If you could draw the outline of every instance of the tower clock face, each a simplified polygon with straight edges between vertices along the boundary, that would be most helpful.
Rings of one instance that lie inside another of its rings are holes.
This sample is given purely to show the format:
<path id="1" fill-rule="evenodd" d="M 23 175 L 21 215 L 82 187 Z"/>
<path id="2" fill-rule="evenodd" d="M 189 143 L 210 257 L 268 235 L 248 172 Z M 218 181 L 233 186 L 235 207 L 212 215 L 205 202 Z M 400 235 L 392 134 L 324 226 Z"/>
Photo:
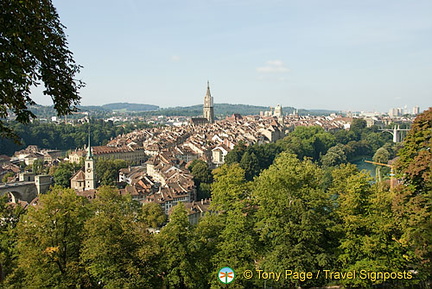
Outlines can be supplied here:
<path id="1" fill-rule="evenodd" d="M 92 170 L 89 168 L 87 170 L 88 173 L 91 173 Z"/>

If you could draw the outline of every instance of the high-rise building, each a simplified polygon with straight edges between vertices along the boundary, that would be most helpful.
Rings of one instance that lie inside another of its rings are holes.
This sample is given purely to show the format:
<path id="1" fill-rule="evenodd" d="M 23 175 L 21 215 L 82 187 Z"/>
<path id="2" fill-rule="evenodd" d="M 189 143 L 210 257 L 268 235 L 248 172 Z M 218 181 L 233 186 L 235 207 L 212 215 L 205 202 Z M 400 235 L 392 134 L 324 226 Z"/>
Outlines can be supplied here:
<path id="1" fill-rule="evenodd" d="M 209 123 L 214 123 L 214 117 L 213 98 L 210 92 L 209 82 L 207 82 L 207 90 L 206 94 L 204 98 L 203 113 L 203 117 L 207 119 Z"/>
<path id="2" fill-rule="evenodd" d="M 418 115 L 420 113 L 420 109 L 419 106 L 416 106 L 414 107 L 412 113 L 413 111 L 413 115 Z"/>
<path id="3" fill-rule="evenodd" d="M 401 115 L 401 113 L 400 109 L 396 108 L 391 108 L 389 111 L 389 116 L 392 117 L 397 117 Z"/>

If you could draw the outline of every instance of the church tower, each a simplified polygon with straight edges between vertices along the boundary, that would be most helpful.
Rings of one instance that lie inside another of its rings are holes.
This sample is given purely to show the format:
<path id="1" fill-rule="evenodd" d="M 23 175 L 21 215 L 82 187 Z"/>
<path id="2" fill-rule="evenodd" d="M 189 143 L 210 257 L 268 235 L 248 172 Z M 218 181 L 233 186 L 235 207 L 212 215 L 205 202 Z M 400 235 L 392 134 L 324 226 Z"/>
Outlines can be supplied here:
<path id="1" fill-rule="evenodd" d="M 87 152 L 87 156 L 85 162 L 85 167 L 84 171 L 85 175 L 85 184 L 84 189 L 86 190 L 90 190 L 95 189 L 95 181 L 96 183 L 95 174 L 95 167 L 90 141 L 90 135 L 89 133 Z"/>
<path id="2" fill-rule="evenodd" d="M 203 113 L 203 117 L 207 119 L 209 123 L 214 123 L 214 115 L 213 102 L 213 98 L 211 95 L 210 91 L 209 82 L 207 82 L 207 90 L 206 94 L 204 98 Z"/>

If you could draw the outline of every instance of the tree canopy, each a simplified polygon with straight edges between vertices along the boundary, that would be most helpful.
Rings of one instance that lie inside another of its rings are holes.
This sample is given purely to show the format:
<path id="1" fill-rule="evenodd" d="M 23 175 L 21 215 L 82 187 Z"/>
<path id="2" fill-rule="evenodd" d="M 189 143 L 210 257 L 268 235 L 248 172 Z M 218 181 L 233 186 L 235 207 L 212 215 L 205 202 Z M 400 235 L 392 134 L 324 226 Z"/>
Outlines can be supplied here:
<path id="1" fill-rule="evenodd" d="M 432 107 L 417 116 L 414 121 L 412 127 L 403 143 L 403 148 L 398 152 L 399 158 L 396 164 L 396 169 L 403 180 L 403 185 L 397 186 L 395 197 L 393 204 L 394 211 L 401 225 L 403 232 L 400 242 L 411 249 L 410 257 L 414 265 L 415 269 L 424 272 L 432 272 L 432 182 L 432 152 L 430 151 L 432 139 Z"/>
<path id="2" fill-rule="evenodd" d="M 81 66 L 76 64 L 72 52 L 68 49 L 66 37 L 64 31 L 65 27 L 60 21 L 58 13 L 50 0 L 30 0 L 26 1 L 10 0 L 5 0 L 0 2 L 0 53 L 0 118 L 6 118 L 11 110 L 16 116 L 16 120 L 23 123 L 27 123 L 36 116 L 28 108 L 35 103 L 31 96 L 31 88 L 43 83 L 45 87 L 43 93 L 51 97 L 58 115 L 65 115 L 75 111 L 80 100 L 79 89 L 85 84 L 80 80 L 75 79 L 75 75 L 80 71 Z M 18 139 L 15 133 L 0 120 L 0 134 L 3 137 Z"/>

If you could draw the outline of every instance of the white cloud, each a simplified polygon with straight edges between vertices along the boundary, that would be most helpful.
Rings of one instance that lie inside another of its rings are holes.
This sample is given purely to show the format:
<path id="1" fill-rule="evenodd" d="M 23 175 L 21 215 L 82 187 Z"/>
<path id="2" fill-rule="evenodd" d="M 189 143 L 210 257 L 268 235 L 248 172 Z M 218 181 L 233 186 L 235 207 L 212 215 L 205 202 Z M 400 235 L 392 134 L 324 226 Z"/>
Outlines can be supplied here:
<path id="1" fill-rule="evenodd" d="M 277 67 L 283 66 L 283 62 L 280 60 L 269 60 L 271 61 L 267 61 L 266 64 L 273 66 L 279 66 Z"/>
<path id="2" fill-rule="evenodd" d="M 285 73 L 290 71 L 284 64 L 281 60 L 270 60 L 268 61 L 267 61 L 265 66 L 261 67 L 259 67 L 255 70 L 260 73 Z"/>

